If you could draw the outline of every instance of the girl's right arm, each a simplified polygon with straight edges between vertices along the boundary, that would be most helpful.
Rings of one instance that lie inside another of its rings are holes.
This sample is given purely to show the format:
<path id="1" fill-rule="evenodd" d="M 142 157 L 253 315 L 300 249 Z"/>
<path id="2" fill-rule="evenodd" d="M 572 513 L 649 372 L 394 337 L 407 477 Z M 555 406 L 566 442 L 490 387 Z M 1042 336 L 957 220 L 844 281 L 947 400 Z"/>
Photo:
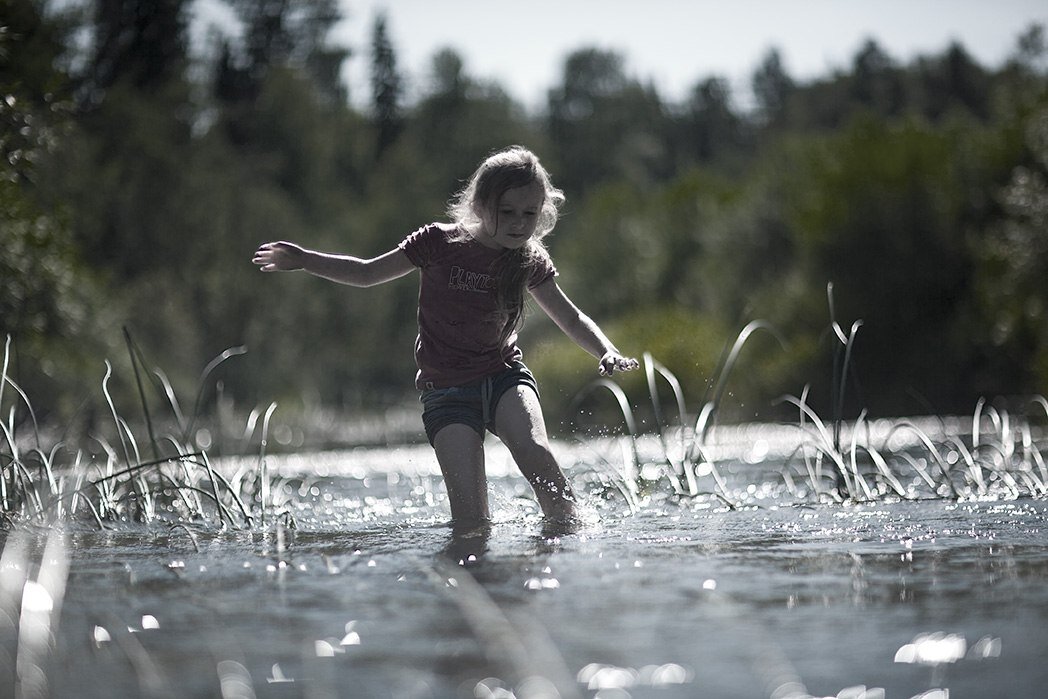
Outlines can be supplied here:
<path id="1" fill-rule="evenodd" d="M 383 283 L 404 276 L 416 267 L 399 247 L 375 258 L 363 259 L 350 256 L 325 253 L 307 249 L 290 242 L 280 241 L 262 244 L 255 253 L 252 261 L 265 272 L 302 270 L 319 277 L 351 286 L 366 287 Z"/>

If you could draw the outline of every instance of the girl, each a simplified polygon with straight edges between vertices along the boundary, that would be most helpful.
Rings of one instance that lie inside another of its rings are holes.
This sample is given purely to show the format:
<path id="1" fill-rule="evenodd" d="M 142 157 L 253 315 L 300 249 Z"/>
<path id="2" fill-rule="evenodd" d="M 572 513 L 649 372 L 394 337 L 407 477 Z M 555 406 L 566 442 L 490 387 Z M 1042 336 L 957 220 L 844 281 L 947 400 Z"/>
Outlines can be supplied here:
<path id="1" fill-rule="evenodd" d="M 264 272 L 299 270 L 346 285 L 367 287 L 405 276 L 416 267 L 421 270 L 415 355 L 418 368 L 415 385 L 421 392 L 425 432 L 435 451 L 446 485 L 455 524 L 484 523 L 489 517 L 483 446 L 485 428 L 498 436 L 532 486 L 545 516 L 558 522 L 575 517 L 575 497 L 549 446 L 535 379 L 522 361 L 516 333 L 523 318 L 525 289 L 566 335 L 598 360 L 601 375 L 638 368 L 637 359 L 624 357 L 593 321 L 572 303 L 555 281 L 556 270 L 541 240 L 553 229 L 564 197 L 533 153 L 517 145 L 489 156 L 449 205 L 450 224 L 432 223 L 412 233 L 392 251 L 371 259 L 321 253 L 285 241 L 262 244 L 252 259 Z"/>

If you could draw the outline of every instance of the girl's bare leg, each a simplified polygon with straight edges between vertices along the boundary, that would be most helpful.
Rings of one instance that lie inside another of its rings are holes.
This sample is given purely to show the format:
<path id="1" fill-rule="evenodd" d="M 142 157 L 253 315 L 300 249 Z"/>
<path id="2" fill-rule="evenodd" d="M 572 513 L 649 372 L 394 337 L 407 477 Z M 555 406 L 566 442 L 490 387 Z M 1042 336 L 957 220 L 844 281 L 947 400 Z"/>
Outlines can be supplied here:
<path id="1" fill-rule="evenodd" d="M 482 523 L 490 519 L 484 459 L 483 441 L 476 431 L 464 424 L 450 424 L 440 430 L 435 436 L 433 445 L 444 479 L 449 498 L 452 518 L 456 525 L 470 525 Z"/>
<path id="2" fill-rule="evenodd" d="M 568 482 L 551 451 L 539 400 L 534 390 L 526 386 L 518 386 L 502 395 L 495 412 L 495 426 L 500 439 L 506 445 L 521 471 L 531 484 L 545 516 L 557 520 L 569 520 L 575 517 L 575 496 Z"/>

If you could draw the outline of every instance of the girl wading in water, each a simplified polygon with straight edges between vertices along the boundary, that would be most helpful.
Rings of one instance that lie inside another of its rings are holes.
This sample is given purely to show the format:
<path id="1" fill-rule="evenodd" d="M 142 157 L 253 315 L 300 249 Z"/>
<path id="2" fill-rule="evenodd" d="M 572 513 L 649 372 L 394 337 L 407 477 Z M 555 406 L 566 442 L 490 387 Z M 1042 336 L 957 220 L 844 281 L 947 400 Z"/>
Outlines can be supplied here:
<path id="1" fill-rule="evenodd" d="M 484 462 L 483 440 L 486 429 L 500 438 L 533 488 L 546 518 L 568 522 L 575 517 L 576 497 L 550 449 L 535 379 L 523 362 L 516 335 L 523 319 L 525 290 L 570 339 L 598 359 L 601 375 L 638 368 L 637 359 L 624 357 L 594 322 L 577 308 L 556 283 L 557 272 L 541 240 L 554 228 L 564 198 L 534 154 L 523 147 L 512 147 L 487 157 L 449 207 L 450 224 L 432 223 L 412 233 L 393 250 L 371 259 L 316 252 L 289 242 L 264 243 L 252 259 L 264 272 L 301 270 L 343 284 L 365 287 L 387 282 L 420 268 L 416 386 L 421 392 L 424 426 L 442 471 L 455 524 L 484 523 L 490 518 Z"/>

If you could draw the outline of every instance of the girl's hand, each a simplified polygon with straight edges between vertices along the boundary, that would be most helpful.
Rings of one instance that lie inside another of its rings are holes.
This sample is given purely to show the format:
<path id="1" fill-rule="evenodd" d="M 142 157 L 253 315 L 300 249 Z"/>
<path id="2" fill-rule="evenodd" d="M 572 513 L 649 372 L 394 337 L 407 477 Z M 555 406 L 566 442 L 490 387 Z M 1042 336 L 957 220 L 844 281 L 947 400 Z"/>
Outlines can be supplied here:
<path id="1" fill-rule="evenodd" d="M 599 373 L 603 376 L 612 375 L 615 370 L 624 371 L 628 371 L 636 369 L 640 366 L 637 359 L 624 357 L 616 352 L 608 352 L 600 359 L 599 368 Z"/>
<path id="2" fill-rule="evenodd" d="M 262 244 L 255 253 L 252 262 L 257 265 L 265 272 L 299 270 L 303 268 L 306 252 L 302 247 L 290 242 L 281 241 Z"/>

